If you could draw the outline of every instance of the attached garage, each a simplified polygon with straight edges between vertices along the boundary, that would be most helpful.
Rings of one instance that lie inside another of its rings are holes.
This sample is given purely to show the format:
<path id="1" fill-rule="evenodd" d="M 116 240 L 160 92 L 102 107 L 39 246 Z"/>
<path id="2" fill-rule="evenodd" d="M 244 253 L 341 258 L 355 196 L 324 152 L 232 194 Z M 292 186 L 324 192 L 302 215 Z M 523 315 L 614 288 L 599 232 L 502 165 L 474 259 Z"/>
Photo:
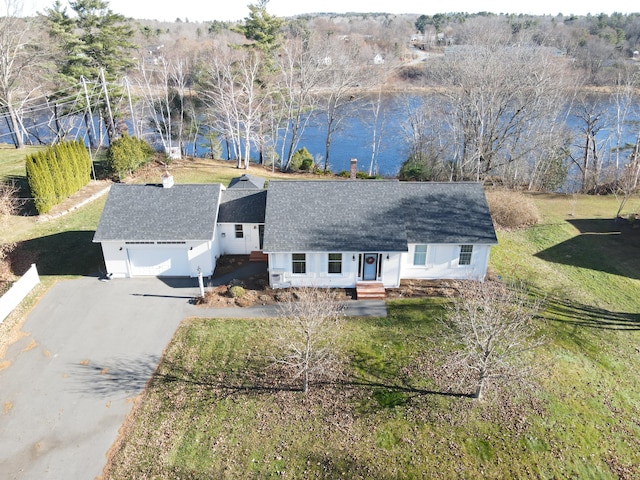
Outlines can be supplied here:
<path id="1" fill-rule="evenodd" d="M 175 277 L 186 276 L 190 276 L 190 265 L 188 255 L 188 250 L 185 245 L 170 247 L 163 245 L 127 245 L 127 256 L 129 264 L 131 276 L 171 276 Z"/>
<path id="2" fill-rule="evenodd" d="M 104 256 L 106 272 L 115 278 L 122 277 L 154 276 L 171 277 L 195 277 L 200 273 L 205 276 L 212 276 L 216 262 L 220 254 L 218 242 L 213 241 L 216 236 L 216 224 L 222 189 L 220 184 L 147 185 L 115 184 L 111 188 L 93 241 L 101 244 Z"/>

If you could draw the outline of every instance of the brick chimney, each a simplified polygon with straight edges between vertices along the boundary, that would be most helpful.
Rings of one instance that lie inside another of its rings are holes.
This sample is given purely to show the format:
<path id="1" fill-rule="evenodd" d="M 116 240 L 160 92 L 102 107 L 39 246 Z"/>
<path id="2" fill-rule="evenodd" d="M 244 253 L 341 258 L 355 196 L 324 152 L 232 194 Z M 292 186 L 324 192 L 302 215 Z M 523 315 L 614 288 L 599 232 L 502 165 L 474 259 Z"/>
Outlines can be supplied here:
<path id="1" fill-rule="evenodd" d="M 354 181 L 357 177 L 357 159 L 353 157 L 350 161 L 350 179 Z"/>

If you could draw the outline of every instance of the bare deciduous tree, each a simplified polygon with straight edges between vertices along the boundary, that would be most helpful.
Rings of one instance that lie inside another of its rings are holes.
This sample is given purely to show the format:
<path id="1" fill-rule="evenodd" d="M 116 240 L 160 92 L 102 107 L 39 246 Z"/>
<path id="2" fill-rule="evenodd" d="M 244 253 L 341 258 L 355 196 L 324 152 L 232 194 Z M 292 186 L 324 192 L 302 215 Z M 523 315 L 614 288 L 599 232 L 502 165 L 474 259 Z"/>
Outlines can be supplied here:
<path id="1" fill-rule="evenodd" d="M 432 72 L 434 85 L 445 87 L 440 90 L 443 116 L 433 127 L 433 135 L 448 135 L 448 141 L 442 143 L 449 146 L 442 162 L 453 162 L 455 178 L 479 180 L 488 175 L 500 175 L 512 182 L 527 183 L 522 170 L 533 164 L 552 147 L 541 148 L 543 143 L 554 142 L 563 143 L 563 135 L 548 136 L 549 126 L 559 122 L 567 92 L 563 72 L 567 68 L 565 60 L 556 55 L 555 50 L 537 46 L 530 43 L 514 44 L 511 32 L 497 26 L 483 36 L 477 31 L 469 32 L 468 43 L 448 50 L 441 62 L 434 64 Z"/>
<path id="2" fill-rule="evenodd" d="M 319 98 L 318 105 L 323 114 L 326 131 L 325 141 L 324 172 L 328 172 L 331 145 L 334 135 L 341 127 L 344 120 L 355 106 L 355 102 L 365 90 L 365 86 L 370 87 L 377 81 L 381 81 L 381 78 L 376 78 L 367 67 L 366 60 L 361 57 L 359 47 L 355 41 L 342 38 L 337 39 L 330 35 L 326 39 L 324 51 L 319 59 L 321 66 L 322 77 L 321 84 L 322 93 Z"/>
<path id="3" fill-rule="evenodd" d="M 5 111 L 8 117 L 7 123 L 12 135 L 16 148 L 23 148 L 25 134 L 20 117 L 21 105 L 32 93 L 29 89 L 27 81 L 35 69 L 41 66 L 43 56 L 42 51 L 34 37 L 33 24 L 35 19 L 21 18 L 22 2 L 19 0 L 4 0 L 3 14 L 0 18 L 0 108 Z"/>
<path id="4" fill-rule="evenodd" d="M 576 112 L 574 116 L 579 122 L 581 134 L 578 142 L 574 146 L 575 153 L 572 153 L 570 157 L 572 162 L 579 170 L 580 178 L 580 191 L 586 193 L 589 191 L 597 192 L 601 179 L 603 168 L 603 160 L 600 155 L 603 149 L 605 142 L 598 139 L 598 134 L 602 129 L 606 128 L 606 122 L 604 108 L 596 99 L 585 99 L 576 106 Z"/>
<path id="5" fill-rule="evenodd" d="M 311 93 L 318 81 L 320 71 L 313 45 L 313 38 L 303 38 L 299 36 L 288 40 L 283 44 L 282 53 L 276 60 L 279 71 L 276 88 L 281 106 L 282 118 L 278 125 L 282 130 L 282 136 L 286 141 L 281 142 L 281 168 L 284 172 L 289 169 L 293 154 L 297 149 L 300 138 L 310 117 L 305 114 L 314 108 L 315 100 Z"/>
<path id="6" fill-rule="evenodd" d="M 236 50 L 228 49 L 225 56 L 221 51 L 214 54 L 204 69 L 200 83 L 204 101 L 208 105 L 214 129 L 222 133 L 223 137 L 230 143 L 237 160 L 236 167 L 249 169 L 251 146 L 256 144 L 260 133 L 261 110 L 264 102 L 267 97 L 260 88 L 258 79 L 261 68 L 260 56 L 250 50 Z"/>
<path id="7" fill-rule="evenodd" d="M 188 62 L 181 59 L 171 60 L 163 57 L 154 66 L 147 65 L 143 62 L 139 67 L 140 79 L 140 88 L 144 115 L 149 121 L 154 131 L 160 138 L 165 152 L 169 155 L 173 154 L 174 147 L 182 148 L 184 139 L 186 108 L 186 98 Z"/>
<path id="8" fill-rule="evenodd" d="M 460 296 L 446 307 L 446 316 L 442 322 L 445 327 L 445 337 L 461 348 L 447 360 L 447 366 L 452 369 L 458 369 L 462 375 L 470 374 L 475 385 L 474 397 L 481 399 L 489 381 L 504 381 L 524 378 L 532 372 L 532 360 L 528 353 L 542 344 L 543 339 L 540 335 L 536 318 L 542 307 L 542 300 L 530 297 L 523 285 L 509 286 L 496 282 L 469 282 L 463 289 Z"/>
<path id="9" fill-rule="evenodd" d="M 338 361 L 336 345 L 341 326 L 341 321 L 343 314 L 343 305 L 337 301 L 335 292 L 329 289 L 303 288 L 295 291 L 289 300 L 283 303 L 282 310 L 277 326 L 273 332 L 273 350 L 272 359 L 274 363 L 282 365 L 292 372 L 294 378 L 302 378 L 302 392 L 307 393 L 309 386 L 309 380 L 312 375 L 316 377 L 329 374 Z"/>

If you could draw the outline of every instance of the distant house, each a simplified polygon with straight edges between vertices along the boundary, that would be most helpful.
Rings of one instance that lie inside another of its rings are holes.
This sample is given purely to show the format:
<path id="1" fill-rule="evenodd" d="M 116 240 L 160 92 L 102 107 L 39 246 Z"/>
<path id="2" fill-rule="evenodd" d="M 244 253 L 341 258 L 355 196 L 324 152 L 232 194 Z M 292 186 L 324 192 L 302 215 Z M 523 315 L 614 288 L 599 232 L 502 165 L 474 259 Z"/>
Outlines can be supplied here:
<path id="1" fill-rule="evenodd" d="M 107 271 L 116 277 L 149 276 L 181 276 L 212 275 L 219 255 L 263 253 L 268 264 L 270 285 L 274 288 L 303 286 L 351 288 L 373 283 L 383 288 L 397 287 L 402 279 L 484 279 L 487 269 L 490 247 L 498 243 L 482 186 L 478 183 L 400 182 L 396 180 L 367 180 L 303 181 L 271 180 L 267 189 L 238 187 L 225 189 L 222 185 L 113 185 L 93 241 L 102 244 Z M 247 186 L 261 183 L 245 179 L 234 183 Z"/>

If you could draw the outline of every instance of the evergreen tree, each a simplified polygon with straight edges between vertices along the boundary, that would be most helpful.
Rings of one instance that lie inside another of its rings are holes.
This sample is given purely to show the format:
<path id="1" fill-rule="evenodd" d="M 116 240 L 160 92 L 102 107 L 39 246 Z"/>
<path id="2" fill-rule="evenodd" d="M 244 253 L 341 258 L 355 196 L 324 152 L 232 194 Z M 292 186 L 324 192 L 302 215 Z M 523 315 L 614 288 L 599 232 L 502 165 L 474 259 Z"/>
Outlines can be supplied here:
<path id="1" fill-rule="evenodd" d="M 75 142 L 66 142 L 60 146 L 63 147 L 65 155 L 70 166 L 72 171 L 72 183 L 74 188 L 74 192 L 80 190 L 86 183 L 84 180 L 82 173 L 82 165 L 79 163 L 80 161 L 76 154 Z"/>
<path id="2" fill-rule="evenodd" d="M 45 153 L 41 151 L 27 157 L 26 162 L 26 168 L 27 178 L 36 210 L 40 214 L 44 214 L 48 212 L 55 203 L 55 193 L 52 179 Z"/>
<path id="3" fill-rule="evenodd" d="M 78 162 L 81 167 L 82 171 L 81 175 L 83 180 L 83 184 L 87 184 L 91 181 L 93 169 L 92 160 L 88 150 L 83 141 L 77 140 L 74 146 L 74 150 L 76 155 L 79 160 Z"/>
<path id="4" fill-rule="evenodd" d="M 48 148 L 44 154 L 45 162 L 49 170 L 53 185 L 54 199 L 54 204 L 60 201 L 61 199 L 66 197 L 66 188 L 65 188 L 63 175 L 58 163 L 55 152 L 52 148 Z"/>
<path id="5" fill-rule="evenodd" d="M 63 191 L 61 197 L 61 199 L 69 196 L 76 192 L 79 188 L 76 183 L 76 181 L 73 167 L 70 163 L 71 160 L 66 147 L 66 143 L 57 144 L 51 155 L 54 157 L 60 171 L 63 182 Z"/>
<path id="6" fill-rule="evenodd" d="M 268 13 L 266 9 L 269 0 L 260 0 L 255 4 L 248 5 L 250 12 L 249 16 L 245 18 L 244 24 L 240 26 L 237 30 L 244 35 L 247 39 L 255 42 L 254 45 L 259 49 L 266 53 L 273 53 L 280 47 L 282 40 L 282 28 L 284 24 L 283 20 Z"/>
<path id="7" fill-rule="evenodd" d="M 77 84 L 81 78 L 96 79 L 100 77 L 102 71 L 107 82 L 112 82 L 134 64 L 131 52 L 135 45 L 131 42 L 134 32 L 122 15 L 112 12 L 107 1 L 99 0 L 80 0 L 68 2 L 73 14 L 68 13 L 66 7 L 62 7 L 60 0 L 56 0 L 52 7 L 45 10 L 50 35 L 57 43 L 60 49 L 59 74 L 62 81 L 67 84 Z M 111 140 L 116 133 L 112 121 L 106 121 L 108 135 Z M 117 89 L 111 87 L 111 96 L 115 96 Z M 103 116 L 107 113 L 103 107 Z"/>

